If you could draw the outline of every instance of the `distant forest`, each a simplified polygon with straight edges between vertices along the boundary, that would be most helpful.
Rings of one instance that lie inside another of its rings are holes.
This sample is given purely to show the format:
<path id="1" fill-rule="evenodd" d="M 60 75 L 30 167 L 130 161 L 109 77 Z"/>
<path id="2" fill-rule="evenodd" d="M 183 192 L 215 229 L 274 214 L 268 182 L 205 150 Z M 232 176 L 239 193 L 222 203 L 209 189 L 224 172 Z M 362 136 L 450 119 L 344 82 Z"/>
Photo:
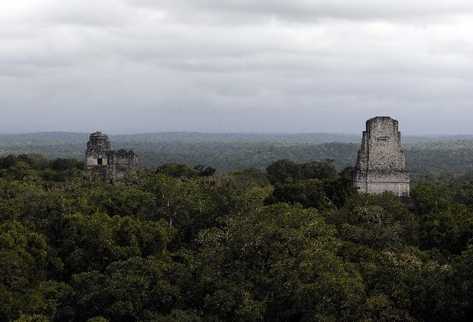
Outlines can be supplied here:
<path id="1" fill-rule="evenodd" d="M 151 168 L 170 163 L 179 163 L 191 165 L 200 164 L 213 167 L 222 172 L 226 172 L 252 168 L 263 169 L 273 162 L 284 159 L 300 162 L 329 159 L 334 161 L 339 170 L 354 164 L 362 135 L 336 134 L 209 134 L 201 133 L 157 133 L 155 134 L 121 135 L 111 136 L 113 148 L 134 149 L 139 155 L 142 166 Z M 402 138 L 407 152 L 408 166 L 415 179 L 429 175 L 463 175 L 473 171 L 473 136 L 408 137 Z M 37 153 L 52 158 L 69 158 L 82 159 L 88 135 L 84 133 L 64 133 L 58 132 L 15 135 L 0 135 L 0 155 L 31 153 Z"/>

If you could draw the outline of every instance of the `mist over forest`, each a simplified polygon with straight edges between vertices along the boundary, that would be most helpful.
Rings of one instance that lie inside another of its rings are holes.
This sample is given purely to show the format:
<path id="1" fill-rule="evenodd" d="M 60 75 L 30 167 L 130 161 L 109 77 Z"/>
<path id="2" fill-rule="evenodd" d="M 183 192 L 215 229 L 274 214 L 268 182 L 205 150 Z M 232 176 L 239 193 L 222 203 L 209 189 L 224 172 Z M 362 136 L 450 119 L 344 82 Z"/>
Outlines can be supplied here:
<path id="1" fill-rule="evenodd" d="M 338 169 L 354 165 L 362 135 L 350 134 L 308 133 L 304 134 L 260 134 L 238 133 L 202 133 L 168 132 L 130 135 L 110 135 L 113 147 L 133 150 L 139 155 L 141 166 L 150 168 L 169 163 L 181 163 L 191 165 L 201 164 L 215 167 L 220 173 L 251 168 L 263 169 L 276 160 L 287 159 L 300 162 L 329 159 L 334 161 Z M 414 178 L 429 175 L 463 175 L 473 170 L 473 136 L 451 136 L 433 135 L 431 136 L 406 136 L 402 138 L 406 152 L 409 170 Z M 49 132 L 44 133 L 0 135 L 0 155 L 31 153 L 38 153 L 50 158 L 72 158 L 83 160 L 88 133 Z"/>

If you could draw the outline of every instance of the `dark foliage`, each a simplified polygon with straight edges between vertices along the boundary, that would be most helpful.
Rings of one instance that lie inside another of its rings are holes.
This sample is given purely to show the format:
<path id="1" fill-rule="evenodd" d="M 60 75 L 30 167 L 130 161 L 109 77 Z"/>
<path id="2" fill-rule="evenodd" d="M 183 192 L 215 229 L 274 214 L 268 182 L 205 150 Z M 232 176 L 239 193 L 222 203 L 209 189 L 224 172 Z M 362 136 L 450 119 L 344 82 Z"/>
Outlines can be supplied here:
<path id="1" fill-rule="evenodd" d="M 372 196 L 358 194 L 351 186 L 351 168 L 338 172 L 331 161 L 300 163 L 283 160 L 270 165 L 267 172 L 251 169 L 215 176 L 214 169 L 203 166 L 193 167 L 174 163 L 164 165 L 156 170 L 143 170 L 114 185 L 90 180 L 83 172 L 81 162 L 66 159 L 46 160 L 36 154 L 0 157 L 0 321 L 196 321 L 469 321 L 473 312 L 473 244 L 473 181 L 470 176 L 426 180 L 414 186 L 411 200 L 400 200 L 391 194 Z"/>

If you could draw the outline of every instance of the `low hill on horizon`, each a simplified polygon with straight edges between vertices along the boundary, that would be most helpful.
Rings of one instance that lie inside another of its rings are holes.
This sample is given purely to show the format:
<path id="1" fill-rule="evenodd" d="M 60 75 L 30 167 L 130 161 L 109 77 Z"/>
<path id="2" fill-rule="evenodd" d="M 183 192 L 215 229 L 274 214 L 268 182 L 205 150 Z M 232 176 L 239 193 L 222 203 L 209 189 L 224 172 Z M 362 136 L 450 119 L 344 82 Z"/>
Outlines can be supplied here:
<path id="1" fill-rule="evenodd" d="M 121 134 L 115 134 L 109 135 L 113 143 L 148 143 L 167 142 L 200 143 L 216 142 L 223 143 L 262 143 L 285 144 L 312 144 L 335 143 L 360 143 L 362 134 L 342 133 L 229 133 L 184 132 L 157 132 L 155 133 Z M 38 132 L 14 134 L 0 134 L 0 146 L 45 145 L 78 144 L 85 144 L 87 142 L 89 134 L 77 132 Z M 462 141 L 473 141 L 473 134 L 471 135 L 431 135 L 403 136 L 403 143 L 406 145 L 419 145 L 437 142 L 448 143 Z"/>
<path id="2" fill-rule="evenodd" d="M 264 168 L 273 162 L 282 159 L 288 159 L 298 162 L 328 159 L 334 160 L 337 167 L 341 168 L 354 165 L 360 142 L 361 136 L 348 134 L 325 134 L 321 133 L 295 134 L 256 134 L 234 133 L 221 134 L 203 133 L 167 132 L 163 133 L 125 135 L 110 135 L 113 149 L 133 149 L 139 156 L 142 165 L 146 167 L 157 167 L 165 163 L 181 163 L 191 165 L 201 164 L 214 167 L 222 172 L 234 171 L 249 168 Z M 473 136 L 438 136 L 413 137 L 407 136 L 403 138 L 407 154 L 408 166 L 414 177 L 432 174 L 462 175 L 473 171 Z M 38 153 L 50 158 L 68 158 L 83 159 L 85 147 L 88 137 L 87 133 L 46 132 L 27 134 L 0 134 L 0 155 L 30 153 Z"/>

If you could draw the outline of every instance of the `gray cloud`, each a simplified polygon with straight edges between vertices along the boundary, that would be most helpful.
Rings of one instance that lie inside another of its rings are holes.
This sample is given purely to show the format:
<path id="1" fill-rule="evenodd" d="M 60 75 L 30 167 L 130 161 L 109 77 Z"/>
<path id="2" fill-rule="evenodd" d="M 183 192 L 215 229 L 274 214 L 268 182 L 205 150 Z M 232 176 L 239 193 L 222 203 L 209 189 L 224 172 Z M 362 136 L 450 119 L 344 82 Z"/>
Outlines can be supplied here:
<path id="1" fill-rule="evenodd" d="M 469 34 L 473 24 L 473 3 L 465 1 L 428 1 L 424 0 L 398 1 L 362 0 L 358 1 L 280 0 L 239 1 L 181 0 L 103 0 L 99 1 L 17 0 L 0 2 L 0 132 L 50 130 L 86 131 L 100 128 L 112 132 L 139 132 L 172 130 L 297 132 L 304 131 L 355 132 L 361 129 L 364 119 L 377 114 L 388 114 L 398 117 L 409 133 L 473 133 L 469 126 L 473 120 L 471 82 L 473 75 L 473 40 Z M 460 120 L 455 121 L 455 115 L 461 115 Z M 429 122 L 422 120 L 427 114 Z"/>
<path id="2" fill-rule="evenodd" d="M 246 18 L 272 18 L 293 21 L 309 20 L 327 18 L 349 20 L 388 19 L 399 20 L 429 18 L 460 14 L 471 13 L 473 9 L 470 2 L 466 0 L 435 1 L 423 0 L 399 0 L 395 1 L 379 0 L 359 0 L 355 1 L 347 0 L 296 0 L 292 1 L 280 0 L 262 0 L 258 1 L 246 0 L 229 0 L 225 1 L 205 0 L 127 0 L 130 5 L 156 9 L 174 14 L 181 14 L 192 20 L 191 16 L 213 18 L 220 21 L 233 16 L 244 22 Z"/>

